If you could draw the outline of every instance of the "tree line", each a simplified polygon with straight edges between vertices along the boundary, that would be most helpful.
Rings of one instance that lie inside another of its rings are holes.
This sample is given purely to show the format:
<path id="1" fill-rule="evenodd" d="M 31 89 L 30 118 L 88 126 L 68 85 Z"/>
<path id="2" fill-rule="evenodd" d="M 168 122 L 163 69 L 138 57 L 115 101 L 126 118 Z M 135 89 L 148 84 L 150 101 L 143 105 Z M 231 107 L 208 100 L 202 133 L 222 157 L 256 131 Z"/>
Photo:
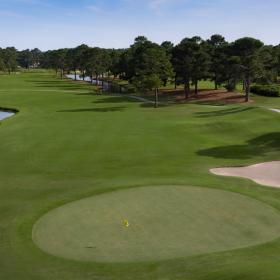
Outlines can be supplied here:
<path id="1" fill-rule="evenodd" d="M 249 100 L 250 87 L 253 82 L 264 84 L 276 83 L 280 72 L 280 46 L 265 45 L 261 41 L 254 38 L 247 37 L 239 39 L 233 42 L 227 42 L 222 35 L 213 35 L 210 39 L 204 40 L 198 36 L 183 39 L 179 44 L 175 45 L 170 42 L 166 41 L 159 45 L 150 41 L 144 36 L 137 37 L 132 45 L 126 49 L 106 49 L 81 45 L 75 48 L 54 50 L 43 52 L 38 49 L 18 51 L 12 47 L 0 50 L 0 71 L 14 72 L 18 67 L 27 68 L 39 68 L 53 69 L 63 77 L 65 73 L 72 72 L 84 78 L 88 76 L 97 80 L 106 75 L 117 77 L 128 81 L 141 90 L 155 90 L 157 98 L 158 88 L 169 83 L 173 83 L 175 88 L 183 83 L 185 96 L 189 99 L 192 84 L 196 95 L 198 94 L 198 81 L 203 80 L 210 80 L 214 82 L 216 90 L 220 86 L 224 86 L 230 91 L 235 90 L 237 84 L 242 82 L 246 96 L 246 101 Z"/>

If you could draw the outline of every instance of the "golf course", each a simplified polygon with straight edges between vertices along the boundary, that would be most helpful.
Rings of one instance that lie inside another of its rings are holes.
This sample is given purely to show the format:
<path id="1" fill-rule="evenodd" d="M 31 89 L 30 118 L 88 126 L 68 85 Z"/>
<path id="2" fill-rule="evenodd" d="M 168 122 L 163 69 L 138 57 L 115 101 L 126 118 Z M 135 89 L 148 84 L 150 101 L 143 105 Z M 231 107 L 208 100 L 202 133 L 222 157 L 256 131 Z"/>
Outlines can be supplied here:
<path id="1" fill-rule="evenodd" d="M 272 186 L 265 186 L 246 178 L 217 176 L 209 171 L 214 168 L 244 166 L 280 160 L 280 115 L 277 111 L 280 107 L 280 98 L 253 96 L 250 103 L 224 104 L 194 101 L 166 106 L 160 103 L 156 110 L 152 105 L 123 94 L 99 93 L 95 87 L 87 83 L 58 77 L 54 71 L 37 69 L 10 75 L 0 75 L 0 107 L 7 110 L 17 110 L 16 114 L 0 121 L 0 280 L 21 280 L 118 280 L 159 279 L 163 280 L 280 279 L 280 189 Z"/>

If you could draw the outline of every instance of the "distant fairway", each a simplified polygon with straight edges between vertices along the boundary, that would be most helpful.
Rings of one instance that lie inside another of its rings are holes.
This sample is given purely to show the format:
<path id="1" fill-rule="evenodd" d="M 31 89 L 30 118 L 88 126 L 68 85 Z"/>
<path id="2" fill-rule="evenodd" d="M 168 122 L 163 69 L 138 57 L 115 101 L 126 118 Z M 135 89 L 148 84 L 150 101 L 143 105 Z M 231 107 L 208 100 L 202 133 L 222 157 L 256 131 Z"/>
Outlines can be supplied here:
<path id="1" fill-rule="evenodd" d="M 105 262 L 126 262 L 151 261 L 175 258 L 238 248 L 257 244 L 272 240 L 280 235 L 280 213 L 269 206 L 242 195 L 224 191 L 202 188 L 175 186 L 161 186 L 156 187 L 144 187 L 112 192 L 107 194 L 92 197 L 68 204 L 50 212 L 37 222 L 33 231 L 33 236 L 35 243 L 48 253 L 66 258 L 77 260 Z M 125 218 L 131 223 L 129 228 L 124 227 L 121 221 Z"/>

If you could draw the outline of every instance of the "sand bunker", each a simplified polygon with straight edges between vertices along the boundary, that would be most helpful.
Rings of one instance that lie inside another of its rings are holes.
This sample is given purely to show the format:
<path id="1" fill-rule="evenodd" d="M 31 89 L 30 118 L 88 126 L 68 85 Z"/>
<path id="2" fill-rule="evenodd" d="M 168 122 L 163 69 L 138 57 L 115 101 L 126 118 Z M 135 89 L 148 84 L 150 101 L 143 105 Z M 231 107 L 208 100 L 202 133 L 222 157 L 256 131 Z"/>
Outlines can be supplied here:
<path id="1" fill-rule="evenodd" d="M 280 109 L 271 109 L 273 108 L 269 109 L 274 112 L 280 113 Z"/>
<path id="2" fill-rule="evenodd" d="M 12 116 L 16 113 L 13 112 L 0 110 L 0 121 Z"/>
<path id="3" fill-rule="evenodd" d="M 247 167 L 219 168 L 211 169 L 210 171 L 215 174 L 218 175 L 224 176 L 239 177 L 250 179 L 261 185 L 276 187 L 280 188 L 280 161 L 277 161 L 273 162 L 269 162 L 252 165 Z"/>

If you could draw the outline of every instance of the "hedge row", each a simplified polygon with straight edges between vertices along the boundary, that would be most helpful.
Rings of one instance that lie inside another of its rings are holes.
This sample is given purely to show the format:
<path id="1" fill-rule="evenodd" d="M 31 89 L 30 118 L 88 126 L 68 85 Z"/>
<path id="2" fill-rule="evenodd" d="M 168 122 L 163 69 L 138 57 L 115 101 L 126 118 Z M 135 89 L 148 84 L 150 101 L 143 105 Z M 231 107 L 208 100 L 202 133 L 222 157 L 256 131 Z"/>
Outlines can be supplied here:
<path id="1" fill-rule="evenodd" d="M 251 87 L 251 92 L 258 95 L 270 97 L 280 97 L 280 86 L 274 85 L 256 85 Z"/>

